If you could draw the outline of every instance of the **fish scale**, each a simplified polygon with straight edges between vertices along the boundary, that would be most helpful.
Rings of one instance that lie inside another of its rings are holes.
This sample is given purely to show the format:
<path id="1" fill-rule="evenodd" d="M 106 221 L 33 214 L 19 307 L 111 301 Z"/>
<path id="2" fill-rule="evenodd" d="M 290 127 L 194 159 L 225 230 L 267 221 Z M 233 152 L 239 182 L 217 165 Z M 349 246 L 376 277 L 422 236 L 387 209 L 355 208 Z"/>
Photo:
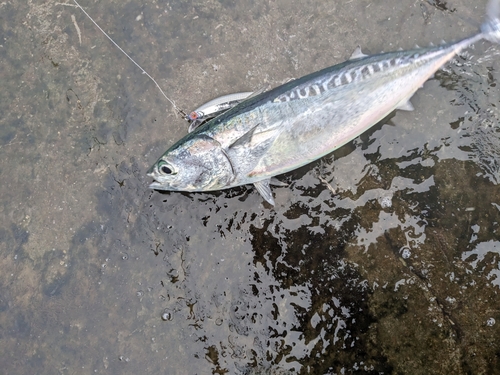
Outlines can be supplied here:
<path id="1" fill-rule="evenodd" d="M 370 56 L 363 55 L 360 51 L 355 51 L 351 60 L 310 74 L 248 99 L 203 125 L 171 146 L 147 172 L 156 181 L 149 185 L 152 189 L 182 191 L 205 191 L 225 189 L 252 183 L 268 203 L 274 204 L 270 186 L 273 177 L 295 169 L 316 160 L 340 147 L 373 126 L 396 109 L 411 110 L 410 97 L 442 66 L 463 49 L 483 38 L 496 43 L 500 43 L 500 0 L 491 0 L 487 9 L 487 17 L 478 34 L 460 41 L 439 46 L 406 51 L 391 52 Z"/>

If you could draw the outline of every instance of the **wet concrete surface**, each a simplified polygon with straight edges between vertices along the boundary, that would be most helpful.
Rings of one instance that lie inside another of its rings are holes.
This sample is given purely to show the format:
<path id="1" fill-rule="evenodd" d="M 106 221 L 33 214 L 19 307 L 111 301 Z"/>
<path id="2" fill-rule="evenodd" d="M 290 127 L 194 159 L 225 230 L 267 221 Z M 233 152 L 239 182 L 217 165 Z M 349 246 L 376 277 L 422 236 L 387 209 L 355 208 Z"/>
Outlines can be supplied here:
<path id="1" fill-rule="evenodd" d="M 413 98 L 414 112 L 399 112 L 324 159 L 281 177 L 290 186 L 274 188 L 276 207 L 272 210 L 251 186 L 207 194 L 163 193 L 147 190 L 146 170 L 170 145 L 186 133 L 187 126 L 146 77 L 99 33 L 82 12 L 70 5 L 49 0 L 0 3 L 0 159 L 0 220 L 0 362 L 7 374 L 154 373 L 177 374 L 380 374 L 496 374 L 500 368 L 500 244 L 499 240 L 500 204 L 500 151 L 498 73 L 500 47 L 481 42 L 448 65 Z M 464 1 L 352 1 L 343 3 L 323 1 L 203 1 L 102 1 L 82 4 L 95 20 L 158 81 L 177 105 L 187 111 L 218 95 L 273 86 L 345 60 L 358 44 L 368 54 L 459 38 L 473 33 L 485 9 L 485 0 L 473 5 Z"/>

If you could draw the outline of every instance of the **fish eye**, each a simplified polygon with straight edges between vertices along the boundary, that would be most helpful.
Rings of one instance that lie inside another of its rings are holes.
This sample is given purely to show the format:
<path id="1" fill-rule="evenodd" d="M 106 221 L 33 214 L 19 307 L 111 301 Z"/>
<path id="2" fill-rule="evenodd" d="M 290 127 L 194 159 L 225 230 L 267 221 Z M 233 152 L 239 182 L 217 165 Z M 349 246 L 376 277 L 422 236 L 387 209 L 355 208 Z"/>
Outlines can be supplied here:
<path id="1" fill-rule="evenodd" d="M 161 172 L 163 172 L 165 174 L 171 174 L 172 172 L 172 170 L 165 165 L 164 165 L 160 168 Z"/>
<path id="2" fill-rule="evenodd" d="M 175 174 L 172 167 L 167 163 L 165 161 L 161 161 L 158 166 L 158 169 L 162 174 L 167 175 Z"/>

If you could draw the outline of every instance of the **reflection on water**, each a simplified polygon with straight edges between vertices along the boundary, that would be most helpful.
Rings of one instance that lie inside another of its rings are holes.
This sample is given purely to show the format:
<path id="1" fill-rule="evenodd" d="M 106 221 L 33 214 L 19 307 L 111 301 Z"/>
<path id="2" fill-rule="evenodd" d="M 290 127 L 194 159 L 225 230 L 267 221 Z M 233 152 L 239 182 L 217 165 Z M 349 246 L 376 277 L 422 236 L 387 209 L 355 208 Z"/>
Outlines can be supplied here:
<path id="1" fill-rule="evenodd" d="M 147 190 L 146 168 L 173 142 L 185 134 L 187 126 L 153 96 L 153 90 L 130 65 L 111 54 L 98 34 L 72 8 L 50 2 L 42 4 L 0 5 L 3 14 L 20 16 L 6 18 L 4 37 L 0 53 L 15 78 L 1 94 L 0 155 L 3 159 L 0 213 L 5 224 L 0 233 L 0 317 L 0 345 L 6 373 L 70 374 L 75 373 L 269 374 L 414 373 L 495 373 L 499 366 L 498 319 L 500 194 L 498 190 L 500 158 L 498 72 L 498 48 L 482 42 L 445 68 L 412 99 L 415 112 L 398 112 L 328 157 L 280 178 L 290 186 L 273 188 L 277 207 L 271 209 L 251 186 L 204 194 L 162 193 Z M 132 2 L 102 3 L 100 18 L 112 34 L 141 57 L 148 56 L 180 105 L 192 107 L 220 94 L 274 85 L 343 59 L 358 41 L 376 51 L 392 32 L 399 35 L 392 44 L 429 33 L 462 33 L 454 14 L 479 18 L 468 5 L 454 4 L 453 14 L 438 7 L 426 7 L 425 17 L 411 4 L 350 2 L 340 5 L 323 2 L 208 2 L 202 3 L 151 4 Z M 20 52 L 10 41 L 17 35 L 25 43 L 34 43 L 33 52 Z M 28 69 L 18 70 L 20 56 L 29 63 Z M 74 24 L 78 24 L 83 37 L 80 45 Z"/>
<path id="2" fill-rule="evenodd" d="M 473 250 L 467 251 L 463 253 L 462 260 L 469 262 L 474 269 L 486 275 L 487 279 L 495 286 L 500 286 L 500 242 L 491 240 L 490 241 L 478 243 Z M 475 234 L 481 228 L 472 228 Z M 485 261 L 485 257 L 489 257 L 488 261 Z"/>

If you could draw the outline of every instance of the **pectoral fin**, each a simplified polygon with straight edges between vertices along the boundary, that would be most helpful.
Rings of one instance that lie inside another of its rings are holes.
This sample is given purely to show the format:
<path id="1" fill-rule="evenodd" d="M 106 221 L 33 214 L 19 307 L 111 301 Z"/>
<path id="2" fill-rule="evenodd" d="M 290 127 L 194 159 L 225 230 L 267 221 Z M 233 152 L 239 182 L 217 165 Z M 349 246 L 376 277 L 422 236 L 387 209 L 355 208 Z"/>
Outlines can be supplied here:
<path id="1" fill-rule="evenodd" d="M 275 205 L 275 204 L 270 187 L 270 179 L 266 179 L 254 183 L 254 185 L 260 194 L 267 202 L 273 206 Z"/>
<path id="2" fill-rule="evenodd" d="M 233 143 L 228 146 L 229 149 L 238 147 L 246 145 L 250 143 L 251 143 L 252 138 L 259 124 L 258 124 L 253 127 L 246 133 L 241 136 L 240 138 L 236 139 Z"/>
<path id="3" fill-rule="evenodd" d="M 282 131 L 283 129 L 280 127 L 281 123 L 277 123 L 272 126 L 267 128 L 263 128 L 261 123 L 256 125 L 234 142 L 228 147 L 229 149 L 243 146 L 245 147 L 254 148 L 260 145 L 269 144 L 275 140 Z"/>

